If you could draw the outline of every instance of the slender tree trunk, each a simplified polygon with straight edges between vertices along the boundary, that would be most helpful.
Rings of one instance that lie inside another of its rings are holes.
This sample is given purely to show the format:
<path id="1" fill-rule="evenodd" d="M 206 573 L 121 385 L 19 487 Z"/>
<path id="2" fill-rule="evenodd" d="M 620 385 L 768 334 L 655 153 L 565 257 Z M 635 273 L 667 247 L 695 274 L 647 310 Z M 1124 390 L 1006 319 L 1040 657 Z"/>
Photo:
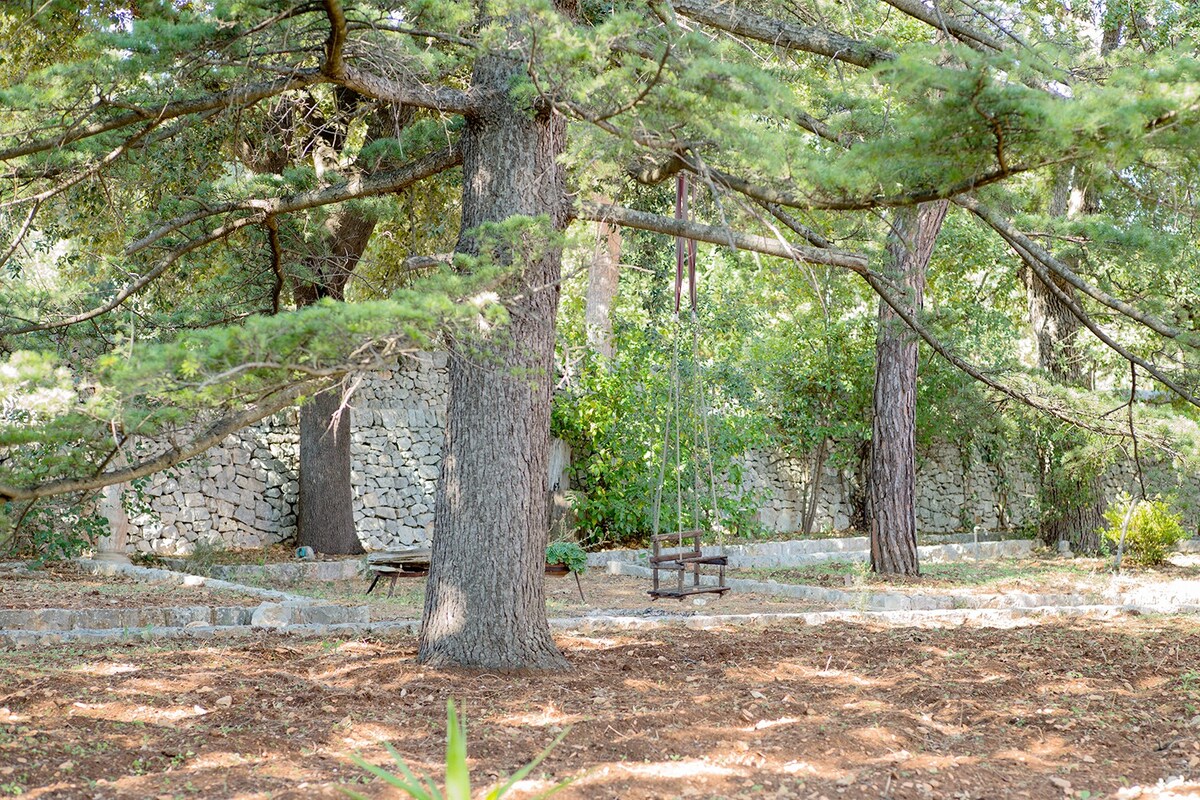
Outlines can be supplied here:
<path id="1" fill-rule="evenodd" d="M 551 637 L 545 610 L 544 553 L 547 542 L 547 472 L 552 370 L 561 250 L 556 249 L 522 265 L 503 291 L 523 296 L 509 304 L 510 323 L 496 334 L 456 343 L 451 351 L 450 394 L 445 451 L 435 510 L 435 534 L 418 655 L 422 663 L 495 669 L 553 669 L 567 666 Z M 498 99 L 468 120 L 464 134 L 462 227 L 458 251 L 476 253 L 474 228 L 518 215 L 548 215 L 553 229 L 561 231 L 566 223 L 565 182 L 558 159 L 565 146 L 565 120 L 545 108 L 533 114 L 515 106 L 505 90 L 525 70 L 521 62 L 487 55 L 476 62 L 472 83 L 480 92 L 494 92 Z"/>
<path id="2" fill-rule="evenodd" d="M 801 533 L 806 536 L 811 534 L 814 527 L 820 496 L 824 466 L 826 461 L 829 439 L 823 436 L 814 454 L 810 472 L 809 491 L 801 523 Z"/>
<path id="3" fill-rule="evenodd" d="M 915 420 L 918 356 L 918 340 L 891 307 L 881 300 L 877 345 L 871 454 L 867 480 L 867 495 L 873 571 L 881 574 L 918 575 L 915 515 Z M 946 200 L 898 210 L 893 218 L 887 245 L 889 275 L 905 292 L 909 310 L 916 312 L 922 307 L 927 267 L 948 206 Z"/>
<path id="4" fill-rule="evenodd" d="M 300 418 L 298 543 L 325 554 L 356 554 L 364 552 L 354 524 L 351 455 L 350 413 L 346 409 L 333 425 L 333 416 L 341 404 L 341 394 L 334 389 L 317 395 L 302 406 Z M 368 244 L 375 225 L 374 221 L 353 212 L 340 212 L 329 219 L 324 252 L 308 260 L 312 280 L 297 285 L 295 295 L 297 307 L 310 305 L 325 297 L 343 301 L 346 284 Z"/>
<path id="5" fill-rule="evenodd" d="M 1098 529 L 1102 526 L 1105 506 L 1099 475 L 1087 471 L 1082 475 L 1071 474 L 1063 467 L 1064 456 L 1072 449 L 1084 445 L 1083 435 L 1068 433 L 1041 444 L 1038 455 L 1041 510 L 1039 537 L 1046 545 L 1055 546 L 1060 541 L 1071 541 L 1081 553 L 1096 553 L 1099 548 Z M 1084 387 L 1087 382 L 1082 355 L 1077 347 L 1077 335 L 1082 325 L 1068 307 L 1034 271 L 1026 266 L 1021 271 L 1026 288 L 1030 320 L 1036 342 L 1039 364 L 1055 382 L 1068 386 Z M 1063 172 L 1056 179 L 1050 209 L 1051 215 L 1060 218 L 1089 213 L 1093 205 L 1086 190 L 1073 185 L 1071 172 Z M 1056 279 L 1056 286 L 1070 297 L 1075 297 L 1075 288 Z M 1078 266 L 1076 254 L 1064 253 L 1059 256 L 1073 266 Z"/>
<path id="6" fill-rule="evenodd" d="M 597 226 L 597 241 L 592 261 L 590 265 L 585 307 L 585 326 L 588 344 L 592 350 L 607 359 L 611 359 L 615 353 L 612 332 L 611 308 L 618 289 L 621 240 L 619 227 L 601 221 Z M 603 198 L 598 198 L 603 202 L 609 202 Z"/>

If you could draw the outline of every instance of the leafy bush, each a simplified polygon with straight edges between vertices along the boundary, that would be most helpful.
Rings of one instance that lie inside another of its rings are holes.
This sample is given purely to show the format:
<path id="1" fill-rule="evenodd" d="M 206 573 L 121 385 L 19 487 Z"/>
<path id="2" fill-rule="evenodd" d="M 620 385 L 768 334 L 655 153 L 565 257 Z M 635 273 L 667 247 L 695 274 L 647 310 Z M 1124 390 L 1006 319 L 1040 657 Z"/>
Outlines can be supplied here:
<path id="1" fill-rule="evenodd" d="M 587 570 L 587 554 L 577 543 L 566 541 L 559 541 L 549 545 L 546 550 L 546 564 L 564 564 L 570 572 L 582 574 Z"/>
<path id="2" fill-rule="evenodd" d="M 1120 540 L 1122 527 L 1128 515 L 1129 521 L 1125 539 L 1124 552 L 1133 563 L 1148 566 L 1158 565 L 1165 562 L 1167 555 L 1178 543 L 1187 538 L 1180 516 L 1172 511 L 1168 503 L 1156 495 L 1153 500 L 1139 500 L 1130 514 L 1130 504 L 1135 502 L 1127 496 L 1117 503 L 1110 505 L 1104 515 L 1107 526 L 1100 531 L 1102 537 L 1114 550 Z"/>
<path id="3" fill-rule="evenodd" d="M 448 718 L 444 794 L 429 777 L 418 778 L 408 768 L 399 754 L 388 742 L 384 745 L 400 770 L 398 775 L 370 763 L 355 754 L 350 757 L 359 766 L 415 800 L 471 800 L 470 776 L 467 761 L 465 718 L 458 718 L 453 700 L 448 698 L 447 705 Z M 520 781 L 530 774 L 569 733 L 569 728 L 561 733 L 547 748 L 503 783 L 485 794 L 486 800 L 497 800 L 507 794 Z M 536 795 L 535 798 L 545 798 L 561 790 L 571 783 L 573 779 L 567 779 Z M 367 800 L 366 796 L 342 787 L 343 792 L 356 800 Z"/>

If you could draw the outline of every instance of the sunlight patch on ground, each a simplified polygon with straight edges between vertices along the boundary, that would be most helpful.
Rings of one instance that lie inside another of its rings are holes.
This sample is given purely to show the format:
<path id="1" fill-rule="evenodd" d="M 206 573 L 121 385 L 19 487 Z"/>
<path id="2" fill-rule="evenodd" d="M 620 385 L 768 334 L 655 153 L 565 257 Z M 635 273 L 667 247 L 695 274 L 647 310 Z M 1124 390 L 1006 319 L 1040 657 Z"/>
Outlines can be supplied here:
<path id="1" fill-rule="evenodd" d="M 141 668 L 131 664 L 113 663 L 99 662 L 101 663 L 93 663 L 83 664 L 73 667 L 70 671 L 101 677 L 140 671 Z"/>
<path id="2" fill-rule="evenodd" d="M 1187 781 L 1177 777 L 1160 782 L 1154 786 L 1135 786 L 1117 790 L 1116 799 L 1121 800 L 1194 800 L 1200 796 L 1200 782 L 1192 781 Z"/>
<path id="3" fill-rule="evenodd" d="M 790 662 L 782 662 L 774 667 L 768 674 L 760 670 L 729 669 L 725 671 L 726 679 L 740 683 L 749 682 L 769 683 L 775 681 L 819 678 L 837 684 L 860 687 L 887 687 L 895 682 L 889 678 L 884 680 L 865 678 L 854 673 L 855 667 L 846 665 L 841 669 L 827 665 L 821 668 Z"/>
<path id="4" fill-rule="evenodd" d="M 743 731 L 749 733 L 760 730 L 786 725 L 791 725 L 799 722 L 801 718 L 793 717 L 784 717 L 774 720 L 760 720 L 750 727 L 740 729 Z"/>
<path id="5" fill-rule="evenodd" d="M 376 723 L 366 722 L 359 722 L 347 727 L 346 735 L 341 737 L 341 741 L 350 748 L 358 750 L 379 745 L 384 742 L 390 742 L 401 738 L 401 733 L 394 728 Z"/>
<path id="6" fill-rule="evenodd" d="M 568 724 L 578 719 L 578 715 L 567 714 L 559 710 L 552 702 L 538 710 L 520 714 L 513 714 L 496 718 L 497 723 L 512 727 L 520 727 L 527 726 L 544 727 L 552 725 L 563 725 Z"/>
<path id="7" fill-rule="evenodd" d="M 121 722 L 138 722 L 161 725 L 203 716 L 210 712 L 199 704 L 189 707 L 159 708 L 144 706 L 130 706 L 123 703 L 92 703 L 74 702 L 69 715 Z"/>
<path id="8" fill-rule="evenodd" d="M 680 778 L 689 779 L 700 777 L 726 777 L 739 774 L 738 770 L 696 759 L 681 759 L 677 761 L 653 762 L 641 764 L 612 764 L 612 768 L 637 777 L 672 779 Z"/>
<path id="9" fill-rule="evenodd" d="M 31 718 L 29 715 L 14 714 L 8 707 L 0 707 L 0 724 L 11 724 L 28 722 Z"/>

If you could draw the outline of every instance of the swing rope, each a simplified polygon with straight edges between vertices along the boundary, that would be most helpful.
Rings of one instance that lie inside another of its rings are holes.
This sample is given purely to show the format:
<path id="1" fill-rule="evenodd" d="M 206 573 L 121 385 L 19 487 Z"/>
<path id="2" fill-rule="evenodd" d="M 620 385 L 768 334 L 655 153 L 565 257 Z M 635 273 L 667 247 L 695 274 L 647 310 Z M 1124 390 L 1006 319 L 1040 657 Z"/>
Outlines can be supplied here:
<path id="1" fill-rule="evenodd" d="M 654 584 L 652 596 L 682 596 L 702 591 L 724 592 L 725 543 L 717 498 L 707 391 L 702 381 L 696 267 L 696 241 L 677 237 L 672 349 L 667 412 L 664 425 L 662 455 L 653 504 Z M 691 363 L 687 378 L 691 383 L 690 398 L 685 400 L 681 362 L 681 340 L 684 335 L 682 311 L 685 267 L 687 276 L 691 334 Z M 675 485 L 675 535 L 662 534 L 662 505 L 668 461 L 672 456 Z M 685 174 L 677 177 L 675 217 L 686 221 L 691 191 Z M 699 563 L 715 564 L 721 567 L 719 586 L 700 589 Z M 706 528 L 714 530 L 722 557 L 704 557 L 701 551 L 702 532 Z M 690 464 L 683 461 L 682 446 L 685 402 L 691 406 Z M 676 592 L 659 589 L 659 569 L 675 570 L 678 578 Z M 690 527 L 685 523 L 684 482 L 691 471 Z M 706 525 L 702 501 L 704 476 L 708 482 L 708 499 L 711 503 Z M 672 539 L 678 555 L 662 555 L 659 547 Z M 690 568 L 696 587 L 685 591 L 684 578 Z M 684 539 L 694 542 L 690 551 L 685 550 Z M 658 566 L 674 560 L 673 567 Z"/>

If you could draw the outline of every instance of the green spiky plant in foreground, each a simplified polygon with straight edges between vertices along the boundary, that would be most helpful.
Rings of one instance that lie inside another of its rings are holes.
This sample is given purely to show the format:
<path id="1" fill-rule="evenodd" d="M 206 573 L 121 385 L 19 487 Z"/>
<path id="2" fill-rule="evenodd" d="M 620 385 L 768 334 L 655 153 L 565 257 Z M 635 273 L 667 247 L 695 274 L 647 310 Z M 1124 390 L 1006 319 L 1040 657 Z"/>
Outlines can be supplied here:
<path id="1" fill-rule="evenodd" d="M 472 797 L 467 756 L 465 719 L 458 716 L 453 699 L 447 699 L 447 740 L 444 785 L 444 793 L 440 791 L 430 777 L 417 778 L 407 766 L 400 755 L 388 742 L 385 747 L 398 766 L 399 776 L 356 755 L 350 757 L 357 765 L 416 800 L 468 800 Z M 482 796 L 487 800 L 497 800 L 505 796 L 520 781 L 527 777 L 569 733 L 569 728 L 561 733 L 538 755 L 504 782 Z M 534 798 L 546 798 L 558 792 L 574 781 L 571 777 L 538 794 Z M 343 792 L 356 800 L 368 800 L 361 794 L 342 787 Z"/>

